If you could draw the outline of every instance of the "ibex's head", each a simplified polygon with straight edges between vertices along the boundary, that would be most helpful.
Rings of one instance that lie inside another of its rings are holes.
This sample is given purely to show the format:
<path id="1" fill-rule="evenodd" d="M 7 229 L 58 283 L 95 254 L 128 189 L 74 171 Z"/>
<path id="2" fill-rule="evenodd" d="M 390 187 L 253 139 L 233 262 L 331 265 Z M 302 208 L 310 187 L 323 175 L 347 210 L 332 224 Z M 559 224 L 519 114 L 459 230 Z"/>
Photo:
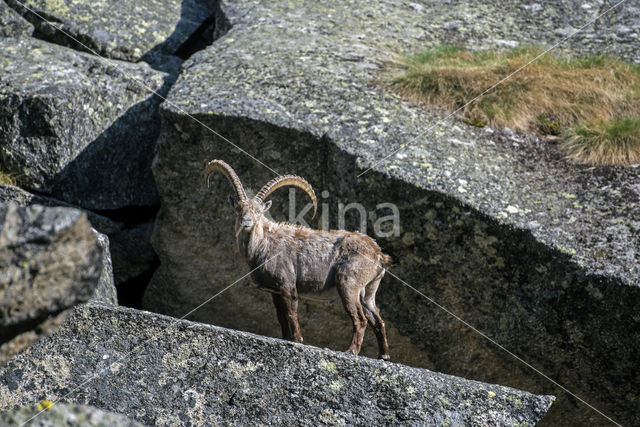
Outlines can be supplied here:
<path id="1" fill-rule="evenodd" d="M 300 188 L 308 194 L 313 203 L 313 216 L 315 216 L 317 208 L 317 200 L 314 192 L 310 184 L 304 179 L 298 176 L 292 175 L 287 175 L 276 177 L 263 186 L 253 199 L 248 198 L 240 180 L 234 170 L 226 163 L 220 160 L 212 160 L 207 165 L 204 172 L 204 176 L 207 187 L 209 184 L 209 177 L 215 171 L 221 172 L 229 181 L 235 190 L 235 197 L 230 197 L 231 204 L 234 209 L 236 217 L 236 233 L 242 230 L 249 231 L 258 223 L 265 213 L 271 206 L 271 201 L 264 201 L 270 194 L 279 188 L 286 186 L 294 186 Z"/>
<path id="2" fill-rule="evenodd" d="M 236 230 L 243 230 L 250 231 L 259 220 L 259 219 L 271 206 L 271 201 L 264 203 L 253 199 L 241 200 L 237 200 L 232 196 L 229 198 L 231 205 L 234 209 L 236 217 L 236 224 L 235 226 Z"/>

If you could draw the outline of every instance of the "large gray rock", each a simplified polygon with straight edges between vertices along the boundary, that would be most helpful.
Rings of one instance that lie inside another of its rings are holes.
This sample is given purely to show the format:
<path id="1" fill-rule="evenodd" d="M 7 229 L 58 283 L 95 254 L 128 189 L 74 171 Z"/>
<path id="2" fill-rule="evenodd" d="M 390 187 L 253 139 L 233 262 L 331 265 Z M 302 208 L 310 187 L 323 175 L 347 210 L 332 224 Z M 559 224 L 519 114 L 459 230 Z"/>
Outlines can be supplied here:
<path id="1" fill-rule="evenodd" d="M 320 424 L 349 425 L 411 424 L 416 425 L 534 425 L 544 414 L 553 400 L 553 396 L 538 396 L 522 391 L 374 360 L 190 322 L 130 309 L 84 305 L 76 307 L 70 317 L 55 333 L 13 359 L 0 372 L 0 411 L 32 403 L 42 399 L 55 400 L 70 392 L 63 402 L 89 403 L 104 410 L 116 411 L 137 421 L 151 425 L 316 425 Z"/>
<path id="2" fill-rule="evenodd" d="M 191 115 L 279 173 L 297 173 L 312 182 L 334 228 L 338 223 L 338 203 L 359 202 L 366 208 L 368 231 L 373 234 L 376 217 L 390 213 L 375 207 L 386 201 L 399 207 L 401 235 L 377 239 L 397 264 L 390 270 L 619 422 L 639 424 L 640 379 L 632 368 L 640 363 L 640 239 L 639 168 L 585 168 L 568 163 L 558 149 L 504 132 L 449 122 L 424 131 L 443 117 L 400 99 L 385 89 L 386 64 L 394 52 L 408 53 L 438 42 L 459 42 L 470 47 L 527 39 L 553 43 L 564 37 L 553 30 L 565 21 L 574 26 L 596 15 L 596 8 L 578 8 L 574 14 L 566 13 L 574 2 L 550 0 L 534 5 L 491 1 L 418 4 L 404 1 L 360 2 L 232 2 L 224 8 L 232 29 L 218 41 L 186 62 L 161 111 L 163 123 L 154 170 L 162 203 L 152 241 L 162 263 L 145 295 L 145 308 L 180 316 L 247 272 L 235 249 L 232 213 L 226 200 L 232 189 L 222 177 L 214 178 L 208 191 L 200 179 L 204 162 L 214 158 L 225 159 L 235 168 L 246 185 L 256 190 L 274 174 L 187 116 Z M 418 351 L 406 351 L 396 338 L 390 338 L 392 360 L 423 366 L 471 378 L 560 395 L 549 415 L 550 423 L 600 424 L 603 418 L 388 275 L 377 294 L 383 317 Z M 270 297 L 240 285 L 192 315 L 193 319 L 274 336 L 280 334 Z M 590 26 L 571 43 L 576 50 L 595 51 L 602 47 L 636 61 L 637 3 L 622 4 L 613 19 L 602 19 L 597 30 Z M 351 329 L 340 304 L 309 301 L 300 305 L 304 342 L 342 350 L 347 345 Z M 287 220 L 286 193 L 274 196 L 273 217 Z M 383 163 L 375 163 L 404 142 L 410 145 Z M 347 228 L 357 224 L 357 214 L 347 215 Z M 374 170 L 357 179 L 358 174 L 374 164 Z M 364 353 L 371 350 L 372 333 Z M 623 31 L 622 22 L 633 31 Z"/>
<path id="3" fill-rule="evenodd" d="M 12 9 L 8 7 L 6 3 L 0 0 L 0 37 L 25 36 L 31 35 L 33 33 L 34 27 L 17 13 Z"/>
<path id="4" fill-rule="evenodd" d="M 47 402 L 44 402 L 36 406 L 24 407 L 0 414 L 0 423 L 6 426 L 17 426 L 26 424 L 36 427 L 57 427 L 66 426 L 101 427 L 142 427 L 142 424 L 134 421 L 122 415 L 112 412 L 106 411 L 87 405 L 63 404 L 56 404 L 42 413 L 41 412 Z"/>
<path id="5" fill-rule="evenodd" d="M 181 1 L 159 0 L 144 0 L 120 2 L 116 5 L 111 2 L 97 2 L 89 0 L 62 0 L 54 2 L 43 0 L 28 1 L 28 10 L 22 7 L 22 1 L 6 0 L 10 4 L 35 26 L 39 37 L 49 41 L 79 50 L 92 51 L 105 57 L 135 62 L 142 60 L 163 69 L 170 56 L 180 52 L 180 48 L 187 43 L 195 34 L 208 28 L 213 18 L 214 11 L 213 2 L 206 0 L 185 0 Z M 38 15 L 46 17 L 54 21 L 61 31 L 46 23 Z"/>
<path id="6" fill-rule="evenodd" d="M 0 39 L 0 129 L 0 161 L 8 172 L 16 174 L 19 185 L 87 208 L 98 209 L 115 209 L 130 205 L 142 206 L 156 204 L 158 200 L 150 166 L 158 130 L 157 115 L 158 97 L 150 94 L 149 89 L 162 92 L 166 75 L 151 69 L 145 64 L 135 64 L 113 61 L 109 64 L 98 58 L 35 39 L 25 38 L 7 39 Z"/>
<path id="7" fill-rule="evenodd" d="M 78 210 L 65 208 L 52 208 L 35 205 L 24 208 L 11 203 L 0 205 L 0 341 L 3 342 L 37 325 L 50 316 L 81 302 L 91 300 L 97 302 L 116 303 L 108 246 L 108 240 L 91 228 L 85 214 Z"/>

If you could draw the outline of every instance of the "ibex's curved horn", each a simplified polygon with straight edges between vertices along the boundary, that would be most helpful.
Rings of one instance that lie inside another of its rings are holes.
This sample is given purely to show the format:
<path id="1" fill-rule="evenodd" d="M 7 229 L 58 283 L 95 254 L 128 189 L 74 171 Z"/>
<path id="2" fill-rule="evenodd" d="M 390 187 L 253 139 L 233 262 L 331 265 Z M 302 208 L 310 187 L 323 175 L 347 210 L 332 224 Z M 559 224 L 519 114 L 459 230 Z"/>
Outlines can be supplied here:
<path id="1" fill-rule="evenodd" d="M 313 216 L 314 218 L 317 210 L 317 200 L 312 186 L 304 179 L 295 175 L 283 175 L 275 178 L 266 183 L 256 195 L 255 199 L 262 201 L 270 194 L 279 188 L 286 186 L 292 186 L 300 188 L 308 194 L 312 201 L 313 205 Z"/>
<path id="2" fill-rule="evenodd" d="M 215 171 L 221 172 L 228 180 L 233 187 L 237 196 L 241 200 L 246 200 L 247 196 L 242 184 L 239 178 L 233 169 L 225 162 L 221 160 L 211 160 L 206 166 L 204 172 L 204 179 L 208 188 L 209 184 L 209 179 L 211 174 Z"/>

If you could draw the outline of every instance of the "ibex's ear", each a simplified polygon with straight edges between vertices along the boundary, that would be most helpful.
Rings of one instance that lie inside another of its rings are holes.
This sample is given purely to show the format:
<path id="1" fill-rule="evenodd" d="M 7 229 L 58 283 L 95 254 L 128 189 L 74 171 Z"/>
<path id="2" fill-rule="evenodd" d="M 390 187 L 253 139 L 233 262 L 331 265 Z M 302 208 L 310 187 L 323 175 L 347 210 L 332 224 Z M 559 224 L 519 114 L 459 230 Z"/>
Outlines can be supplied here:
<path id="1" fill-rule="evenodd" d="M 264 213 L 269 210 L 272 205 L 272 201 L 270 200 L 264 203 L 264 207 L 262 211 L 262 213 Z"/>
<path id="2" fill-rule="evenodd" d="M 229 196 L 229 201 L 232 207 L 235 208 L 236 204 L 236 200 L 233 196 Z"/>

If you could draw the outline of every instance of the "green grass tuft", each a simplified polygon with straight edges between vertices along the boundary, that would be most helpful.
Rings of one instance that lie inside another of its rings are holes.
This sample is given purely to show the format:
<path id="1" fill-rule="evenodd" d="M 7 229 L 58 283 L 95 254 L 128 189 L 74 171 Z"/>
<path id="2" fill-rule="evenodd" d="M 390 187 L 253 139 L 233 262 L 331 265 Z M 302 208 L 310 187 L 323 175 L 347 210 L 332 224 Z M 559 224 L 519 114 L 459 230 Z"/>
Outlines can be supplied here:
<path id="1" fill-rule="evenodd" d="M 511 128 L 518 131 L 530 131 L 561 136 L 572 158 L 596 164 L 630 164 L 637 158 L 631 152 L 624 154 L 624 149 L 632 150 L 637 139 L 633 132 L 634 117 L 640 117 L 640 67 L 603 55 L 588 55 L 576 57 L 561 57 L 547 54 L 535 60 L 543 52 L 534 46 L 524 46 L 506 51 L 467 51 L 451 46 L 438 46 L 402 59 L 395 64 L 401 71 L 391 79 L 391 87 L 402 95 L 430 106 L 454 111 L 458 109 L 466 122 Z M 516 71 L 517 73 L 475 101 L 467 104 L 490 87 Z"/>
<path id="2" fill-rule="evenodd" d="M 623 118 L 572 127 L 564 132 L 565 139 L 564 144 L 570 155 L 577 160 L 595 164 L 629 164 L 640 163 L 640 117 L 625 117 Z"/>

